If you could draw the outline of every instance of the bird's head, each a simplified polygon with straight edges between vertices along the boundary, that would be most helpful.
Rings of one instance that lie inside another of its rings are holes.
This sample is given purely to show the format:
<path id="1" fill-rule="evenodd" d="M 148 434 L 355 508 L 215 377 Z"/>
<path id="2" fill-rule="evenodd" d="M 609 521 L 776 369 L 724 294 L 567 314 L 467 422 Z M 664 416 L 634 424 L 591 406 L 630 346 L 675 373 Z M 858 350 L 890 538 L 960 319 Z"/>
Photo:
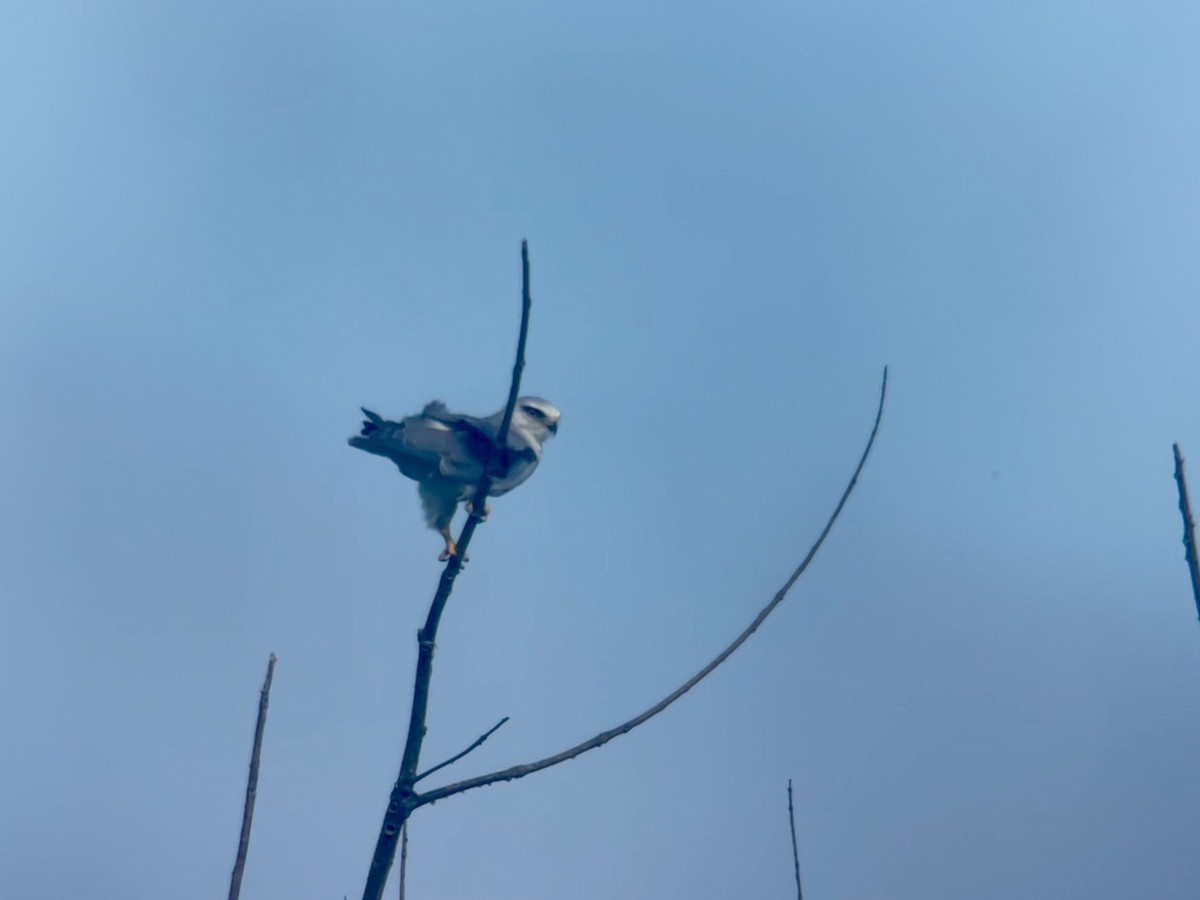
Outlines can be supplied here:
<path id="1" fill-rule="evenodd" d="M 542 398 L 529 396 L 519 398 L 514 411 L 512 425 L 539 445 L 557 432 L 561 414 L 555 406 Z"/>

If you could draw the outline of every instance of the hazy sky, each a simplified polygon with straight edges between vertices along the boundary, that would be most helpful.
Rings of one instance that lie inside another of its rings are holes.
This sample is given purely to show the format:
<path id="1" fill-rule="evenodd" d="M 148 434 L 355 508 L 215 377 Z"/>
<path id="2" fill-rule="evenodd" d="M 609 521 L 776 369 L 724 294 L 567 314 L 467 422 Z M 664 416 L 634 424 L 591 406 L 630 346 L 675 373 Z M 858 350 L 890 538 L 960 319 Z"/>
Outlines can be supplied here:
<path id="1" fill-rule="evenodd" d="M 441 570 L 412 485 L 384 461 L 346 447 L 362 404 L 398 417 L 434 398 L 482 415 L 503 404 L 519 312 L 519 240 L 531 241 L 535 304 L 525 384 L 565 412 L 535 479 L 492 505 L 440 631 L 426 762 L 452 755 L 505 714 L 512 721 L 447 775 L 448 781 L 548 755 L 623 720 L 677 686 L 751 620 L 818 534 L 867 436 L 884 364 L 892 389 L 876 454 L 825 550 L 767 626 L 697 691 L 639 730 L 557 769 L 422 808 L 412 820 L 409 900 L 716 900 L 793 896 L 785 786 L 793 778 L 806 894 L 811 900 L 1194 899 L 1200 891 L 1200 631 L 1183 561 L 1170 443 L 1181 442 L 1200 491 L 1200 5 L 1180 2 L 604 3 L 11 2 L 0 8 L 0 855 L 0 896 L 22 900 L 208 900 L 228 889 L 259 687 L 269 651 L 278 655 L 245 898 L 335 900 L 359 895 L 403 742 L 418 628 Z"/>

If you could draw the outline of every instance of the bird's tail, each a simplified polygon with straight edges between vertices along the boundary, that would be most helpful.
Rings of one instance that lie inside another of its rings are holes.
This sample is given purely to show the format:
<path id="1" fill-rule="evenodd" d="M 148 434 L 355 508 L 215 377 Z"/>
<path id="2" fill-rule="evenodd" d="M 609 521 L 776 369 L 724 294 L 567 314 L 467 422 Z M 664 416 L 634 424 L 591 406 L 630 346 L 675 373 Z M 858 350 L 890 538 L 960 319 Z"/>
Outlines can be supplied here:
<path id="1" fill-rule="evenodd" d="M 360 433 L 349 438 L 348 443 L 352 446 L 373 453 L 386 455 L 385 449 L 389 438 L 393 436 L 397 428 L 403 427 L 386 420 L 369 410 L 362 407 L 362 411 L 366 418 L 363 423 Z"/>
<path id="2" fill-rule="evenodd" d="M 361 410 L 366 417 L 360 433 L 364 437 L 368 437 L 380 429 L 385 423 L 381 417 L 366 408 L 361 408 Z"/>

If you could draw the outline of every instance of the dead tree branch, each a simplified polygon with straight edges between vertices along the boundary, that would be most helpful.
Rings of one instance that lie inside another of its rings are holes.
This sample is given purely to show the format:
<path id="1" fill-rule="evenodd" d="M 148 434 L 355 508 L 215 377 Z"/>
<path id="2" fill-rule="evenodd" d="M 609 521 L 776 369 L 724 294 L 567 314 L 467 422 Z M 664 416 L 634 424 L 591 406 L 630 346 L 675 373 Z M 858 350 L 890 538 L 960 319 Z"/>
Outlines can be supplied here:
<path id="1" fill-rule="evenodd" d="M 408 849 L 408 843 L 407 820 L 402 827 L 401 854 L 399 877 L 399 885 L 398 894 L 399 900 L 405 900 L 406 894 L 406 880 Z"/>
<path id="2" fill-rule="evenodd" d="M 399 839 L 413 810 L 443 798 L 497 782 L 513 780 L 573 758 L 630 731 L 667 708 L 717 668 L 751 636 L 783 600 L 800 576 L 804 573 L 829 534 L 856 485 L 878 434 L 886 397 L 887 373 L 884 369 L 877 412 L 867 444 L 853 474 L 833 512 L 805 557 L 774 597 L 747 628 L 713 660 L 674 692 L 641 714 L 566 751 L 538 761 L 470 779 L 419 794 L 415 790 L 416 780 L 464 756 L 488 738 L 498 725 L 457 756 L 418 776 L 417 769 L 426 729 L 426 719 L 436 638 L 441 618 L 484 508 L 495 477 L 498 452 L 505 446 L 520 388 L 531 307 L 527 243 L 522 242 L 522 318 L 508 399 L 492 451 L 472 500 L 472 508 L 458 541 L 458 552 L 451 556 L 441 576 L 424 625 L 418 632 L 418 656 L 409 724 L 400 771 L 389 800 L 363 892 L 363 900 L 381 900 Z"/>
<path id="3" fill-rule="evenodd" d="M 1185 548 L 1185 558 L 1188 566 L 1198 617 L 1200 617 L 1200 567 L 1198 563 L 1195 533 L 1195 524 L 1191 509 L 1184 470 L 1184 461 L 1178 443 L 1174 443 L 1173 448 L 1175 466 L 1174 477 L 1177 483 L 1179 496 L 1179 506 L 1183 521 L 1184 532 L 1183 541 Z"/>
<path id="4" fill-rule="evenodd" d="M 521 249 L 522 261 L 522 315 L 515 361 L 511 377 L 509 395 L 497 437 L 496 447 L 503 447 L 508 433 L 518 397 L 524 367 L 529 318 L 531 309 L 530 274 L 527 241 L 522 241 Z M 478 502 L 473 504 L 473 509 L 482 510 L 485 497 L 481 492 Z M 490 478 L 480 484 L 490 487 Z"/>
<path id="5" fill-rule="evenodd" d="M 426 718 L 436 637 L 442 614 L 463 564 L 469 544 L 482 515 L 494 478 L 494 464 L 501 448 L 506 446 L 508 433 L 520 388 L 531 307 L 531 301 L 527 242 L 522 241 L 522 314 L 516 355 L 507 403 L 489 460 L 472 499 L 472 512 L 468 517 L 457 543 L 458 552 L 449 559 L 441 577 L 424 625 L 418 632 L 418 657 L 408 731 L 399 774 L 391 793 L 364 888 L 363 900 L 381 900 L 401 829 L 411 812 L 419 805 L 414 788 L 421 749 L 426 732 Z"/>
<path id="6" fill-rule="evenodd" d="M 492 734 L 509 721 L 509 717 L 505 716 L 464 750 L 452 757 L 434 766 L 415 777 L 414 783 L 423 779 L 429 775 L 458 761 L 483 744 Z"/>
<path id="7" fill-rule="evenodd" d="M 252 819 L 255 804 L 260 763 L 262 742 L 269 702 L 269 695 L 276 659 L 272 652 L 269 657 L 266 675 L 261 691 L 244 805 L 243 816 L 237 853 L 231 879 L 229 894 L 229 900 L 238 900 L 248 851 Z"/>
<path id="8" fill-rule="evenodd" d="M 788 780 L 788 808 L 790 825 L 794 867 L 794 874 L 797 890 L 797 900 L 803 900 L 798 849 L 796 834 L 793 800 L 793 796 L 792 779 Z"/>
<path id="9" fill-rule="evenodd" d="M 413 809 L 465 791 L 499 782 L 514 780 L 574 758 L 634 729 L 667 708 L 705 678 L 749 639 L 787 595 L 791 588 L 808 567 L 829 534 L 857 483 L 877 436 L 885 403 L 887 384 L 887 367 L 884 368 L 877 412 L 869 438 L 858 464 L 839 501 L 819 536 L 802 561 L 772 599 L 759 613 L 750 625 L 710 662 L 680 687 L 656 704 L 640 714 L 571 748 L 544 759 L 479 776 L 408 797 Z"/>

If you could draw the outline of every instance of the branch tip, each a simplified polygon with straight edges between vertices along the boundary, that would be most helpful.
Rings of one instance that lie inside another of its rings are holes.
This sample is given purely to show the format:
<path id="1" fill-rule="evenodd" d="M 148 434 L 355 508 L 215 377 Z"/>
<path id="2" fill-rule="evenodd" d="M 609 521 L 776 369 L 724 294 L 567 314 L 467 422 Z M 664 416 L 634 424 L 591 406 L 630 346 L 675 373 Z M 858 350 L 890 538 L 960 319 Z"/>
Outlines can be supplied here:
<path id="1" fill-rule="evenodd" d="M 228 900 L 238 900 L 246 863 L 261 760 L 261 751 L 269 701 L 269 696 L 277 656 L 271 653 L 268 660 L 267 670 L 261 690 L 243 811 L 243 817 L 235 863 L 232 873 Z"/>
<path id="2" fill-rule="evenodd" d="M 488 738 L 508 721 L 509 717 L 505 716 L 464 750 L 454 756 L 416 776 L 413 780 L 414 784 L 431 774 L 458 761 L 483 744 Z"/>

